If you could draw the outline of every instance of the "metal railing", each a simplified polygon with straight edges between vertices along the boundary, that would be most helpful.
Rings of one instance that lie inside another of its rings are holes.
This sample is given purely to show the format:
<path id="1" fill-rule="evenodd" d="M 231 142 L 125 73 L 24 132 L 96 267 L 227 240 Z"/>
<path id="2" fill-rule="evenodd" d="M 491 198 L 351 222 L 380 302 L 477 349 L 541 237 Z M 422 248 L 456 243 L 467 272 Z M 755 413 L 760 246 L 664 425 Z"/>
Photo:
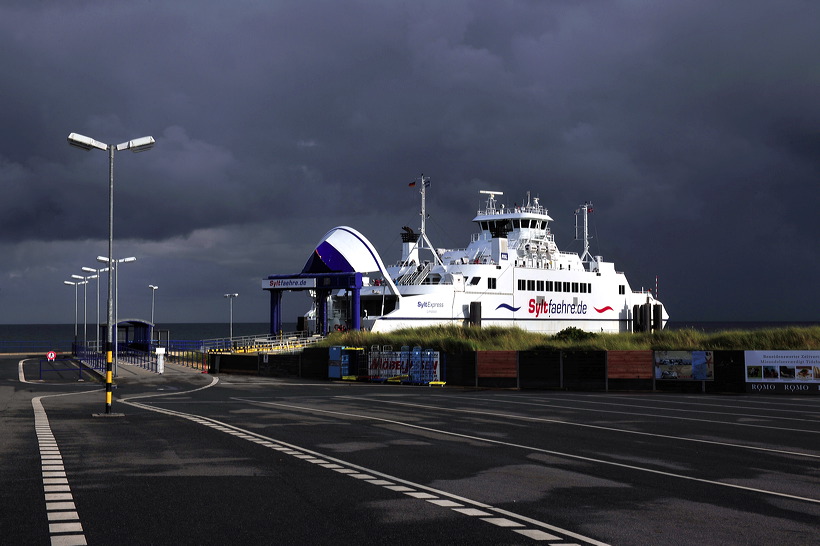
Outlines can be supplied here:
<path id="1" fill-rule="evenodd" d="M 78 364 L 74 359 L 68 358 L 63 358 L 50 360 L 41 358 L 39 361 L 39 374 L 38 378 L 42 381 L 44 372 L 54 372 L 58 373 L 65 372 L 69 372 L 73 375 L 76 374 L 78 379 L 81 379 L 84 368 L 82 364 Z"/>
<path id="2" fill-rule="evenodd" d="M 432 269 L 432 263 L 428 263 L 423 266 L 404 275 L 395 283 L 398 285 L 418 285 L 422 283 Z"/>
<path id="3" fill-rule="evenodd" d="M 210 353 L 270 353 L 297 352 L 324 339 L 324 337 L 318 334 L 310 335 L 305 331 L 276 334 L 265 334 L 227 338 L 219 338 L 200 341 L 202 351 Z"/>
<path id="4" fill-rule="evenodd" d="M 132 348 L 126 348 L 122 350 L 118 350 L 118 361 L 124 363 L 137 366 L 155 372 L 157 371 L 157 361 L 155 352 L 148 352 L 139 350 Z"/>

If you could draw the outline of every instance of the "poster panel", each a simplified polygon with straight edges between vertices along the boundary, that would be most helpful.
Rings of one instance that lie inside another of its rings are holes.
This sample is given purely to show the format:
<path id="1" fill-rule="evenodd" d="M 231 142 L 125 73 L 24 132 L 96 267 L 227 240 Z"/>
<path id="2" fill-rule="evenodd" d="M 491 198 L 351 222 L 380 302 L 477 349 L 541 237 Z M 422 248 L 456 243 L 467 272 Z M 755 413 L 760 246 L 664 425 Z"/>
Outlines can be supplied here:
<path id="1" fill-rule="evenodd" d="M 655 378 L 659 380 L 709 381 L 714 380 L 714 351 L 654 351 Z"/>
<path id="2" fill-rule="evenodd" d="M 392 351 L 371 351 L 368 357 L 368 375 L 373 379 L 391 379 L 417 383 L 428 383 L 434 381 L 440 381 L 440 352 L 415 348 L 414 350 Z"/>
<path id="3" fill-rule="evenodd" d="M 791 350 L 789 351 L 745 351 L 745 376 L 748 392 L 820 393 L 820 351 L 809 351 Z"/>

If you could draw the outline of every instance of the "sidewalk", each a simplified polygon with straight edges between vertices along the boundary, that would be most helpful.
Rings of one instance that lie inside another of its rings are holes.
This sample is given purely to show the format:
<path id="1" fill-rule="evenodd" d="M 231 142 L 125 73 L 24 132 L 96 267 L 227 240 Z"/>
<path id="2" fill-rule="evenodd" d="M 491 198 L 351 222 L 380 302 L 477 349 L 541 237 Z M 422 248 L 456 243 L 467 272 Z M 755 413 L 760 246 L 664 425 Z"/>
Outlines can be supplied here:
<path id="1" fill-rule="evenodd" d="M 122 362 L 118 362 L 118 372 L 116 377 L 114 377 L 114 381 L 125 379 L 132 379 L 156 377 L 171 377 L 198 374 L 202 374 L 202 370 L 186 366 L 165 362 L 163 374 L 159 374 L 155 371 L 149 370 L 139 366 Z"/>

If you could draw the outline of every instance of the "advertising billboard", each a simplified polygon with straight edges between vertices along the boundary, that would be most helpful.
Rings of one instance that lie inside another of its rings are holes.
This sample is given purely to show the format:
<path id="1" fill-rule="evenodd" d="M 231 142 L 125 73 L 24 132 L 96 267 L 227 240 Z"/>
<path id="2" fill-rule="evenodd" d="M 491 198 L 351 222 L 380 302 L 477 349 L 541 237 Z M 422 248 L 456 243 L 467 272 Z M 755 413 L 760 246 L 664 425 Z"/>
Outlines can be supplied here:
<path id="1" fill-rule="evenodd" d="M 412 349 L 408 347 L 400 351 L 371 351 L 368 357 L 368 371 L 370 378 L 387 380 L 392 379 L 416 383 L 428 383 L 441 380 L 440 369 L 440 352 L 416 347 Z"/>
<path id="2" fill-rule="evenodd" d="M 788 351 L 745 351 L 745 378 L 748 392 L 759 393 L 772 392 L 802 394 L 817 394 L 820 390 L 820 351 L 810 351 L 790 350 Z"/>
<path id="3" fill-rule="evenodd" d="M 714 379 L 714 351 L 654 351 L 655 379 L 662 380 L 705 381 L 710 381 Z"/>

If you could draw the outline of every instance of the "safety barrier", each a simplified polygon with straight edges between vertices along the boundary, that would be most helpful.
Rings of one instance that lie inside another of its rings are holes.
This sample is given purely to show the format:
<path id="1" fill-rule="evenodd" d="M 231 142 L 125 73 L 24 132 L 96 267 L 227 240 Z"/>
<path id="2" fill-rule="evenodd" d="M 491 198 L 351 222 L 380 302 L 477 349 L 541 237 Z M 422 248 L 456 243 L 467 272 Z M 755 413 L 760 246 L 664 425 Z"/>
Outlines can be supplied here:
<path id="1" fill-rule="evenodd" d="M 276 334 L 267 334 L 248 336 L 208 339 L 200 342 L 203 352 L 236 354 L 251 353 L 287 353 L 300 351 L 323 340 L 323 336 L 316 334 L 311 335 L 306 332 L 296 332 Z"/>
<path id="2" fill-rule="evenodd" d="M 42 380 L 44 372 L 69 372 L 76 373 L 78 380 L 82 378 L 82 374 L 84 370 L 83 365 L 70 358 L 63 358 L 54 360 L 44 359 L 39 359 L 39 379 Z M 58 366 L 65 366 L 70 364 L 70 367 L 55 367 Z M 43 366 L 45 362 L 46 367 Z"/>

